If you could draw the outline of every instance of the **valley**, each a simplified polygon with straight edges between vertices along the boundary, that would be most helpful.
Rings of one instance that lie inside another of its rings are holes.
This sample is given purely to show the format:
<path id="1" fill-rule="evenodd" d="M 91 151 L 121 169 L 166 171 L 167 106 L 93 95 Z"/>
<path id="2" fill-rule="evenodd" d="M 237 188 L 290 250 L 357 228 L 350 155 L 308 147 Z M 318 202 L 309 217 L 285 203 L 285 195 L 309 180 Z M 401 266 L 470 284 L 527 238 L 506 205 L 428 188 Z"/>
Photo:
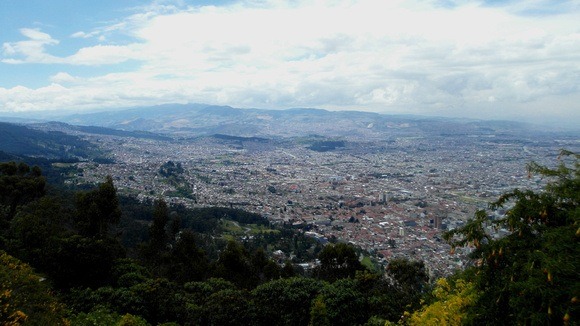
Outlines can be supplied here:
<path id="1" fill-rule="evenodd" d="M 350 137 L 334 137 L 323 126 L 318 130 L 322 135 L 302 135 L 298 137 L 278 137 L 271 135 L 252 137 L 217 134 L 184 137 L 180 134 L 167 134 L 161 138 L 86 132 L 80 129 L 69 132 L 97 146 L 111 160 L 110 164 L 100 164 L 90 160 L 74 164 L 80 172 L 70 176 L 67 182 L 75 185 L 96 184 L 111 174 L 120 193 L 133 195 L 141 200 L 162 198 L 171 203 L 180 203 L 190 207 L 226 207 L 239 208 L 263 215 L 272 223 L 292 225 L 323 243 L 340 241 L 352 243 L 368 251 L 385 266 L 390 259 L 402 257 L 424 261 L 432 276 L 447 275 L 464 266 L 469 248 L 450 253 L 450 246 L 440 237 L 444 231 L 460 227 L 480 209 L 484 209 L 501 194 L 511 189 L 540 189 L 544 184 L 540 178 L 527 175 L 526 164 L 533 161 L 554 166 L 560 148 L 578 149 L 578 140 L 573 137 L 520 136 L 515 132 L 487 130 L 467 135 L 451 132 L 466 126 L 453 128 L 418 131 L 414 128 L 380 133 L 384 139 L 366 138 L 360 133 L 352 133 Z M 179 167 L 179 172 L 162 174 L 160 169 L 168 164 Z M 490 232 L 499 237 L 508 231 L 489 228 Z M 316 262 L 302 262 L 305 268 L 314 268 Z M 329 149 L 319 144 L 336 143 L 340 145 Z M 64 131 L 59 125 L 45 126 L 50 129 Z M 495 217 L 500 217 L 504 211 L 498 211 Z"/>

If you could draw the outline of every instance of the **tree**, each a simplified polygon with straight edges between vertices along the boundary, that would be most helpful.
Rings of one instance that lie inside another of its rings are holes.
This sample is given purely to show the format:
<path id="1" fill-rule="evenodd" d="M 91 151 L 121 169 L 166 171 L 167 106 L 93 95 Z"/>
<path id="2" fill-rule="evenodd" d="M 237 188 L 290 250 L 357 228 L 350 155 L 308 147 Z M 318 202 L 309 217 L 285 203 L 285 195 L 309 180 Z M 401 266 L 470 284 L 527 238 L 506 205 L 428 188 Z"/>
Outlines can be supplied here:
<path id="1" fill-rule="evenodd" d="M 46 180 L 41 175 L 39 167 L 35 167 L 31 170 L 29 166 L 23 163 L 8 162 L 10 163 L 0 163 L 0 228 L 6 228 L 8 223 L 15 215 L 18 207 L 28 203 L 38 198 L 42 197 L 45 193 Z"/>
<path id="2" fill-rule="evenodd" d="M 82 192 L 77 194 L 76 202 L 78 227 L 81 234 L 88 237 L 103 238 L 108 235 L 109 225 L 118 223 L 121 216 L 121 211 L 119 207 L 119 203 L 113 181 L 111 176 L 107 176 L 105 182 L 100 184 L 97 189 L 86 192 Z"/>
<path id="3" fill-rule="evenodd" d="M 191 231 L 187 230 L 181 232 L 178 237 L 177 241 L 171 251 L 169 266 L 168 265 L 170 279 L 179 283 L 182 283 L 194 281 L 200 281 L 205 278 L 209 265 L 209 261 L 204 251 L 197 247 L 195 234 Z"/>
<path id="4" fill-rule="evenodd" d="M 102 325 L 127 326 L 149 326 L 149 324 L 141 317 L 128 314 L 121 316 L 117 313 L 103 308 L 99 308 L 87 313 L 82 312 L 71 317 L 71 325 L 85 326 Z"/>
<path id="5" fill-rule="evenodd" d="M 329 318 L 328 320 L 326 305 L 324 301 L 324 298 L 321 294 L 314 299 L 310 312 L 310 321 L 309 326 L 330 326 L 331 324 Z"/>
<path id="6" fill-rule="evenodd" d="M 143 313 L 140 315 L 153 325 L 157 325 L 160 323 L 174 321 L 177 316 L 183 315 L 185 310 L 183 306 L 184 303 L 180 300 L 176 284 L 166 279 L 160 278 L 146 280 L 144 283 L 135 285 L 131 288 L 131 292 L 135 295 L 140 298 L 143 305 Z"/>
<path id="7" fill-rule="evenodd" d="M 578 295 L 580 288 L 578 273 L 580 269 L 580 209 L 577 205 L 580 201 L 580 176 L 579 163 L 580 155 L 562 150 L 561 161 L 557 168 L 552 169 L 532 163 L 527 166 L 530 173 L 537 173 L 549 179 L 543 191 L 535 192 L 528 190 L 514 190 L 501 196 L 490 208 L 495 209 L 507 206 L 508 210 L 504 217 L 491 221 L 485 211 L 477 212 L 474 219 L 470 221 L 463 227 L 444 234 L 445 238 L 454 246 L 469 246 L 473 248 L 472 257 L 476 271 L 474 281 L 475 287 L 480 295 L 468 314 L 469 322 L 477 324 L 573 324 L 578 322 Z M 490 232 L 501 228 L 509 232 L 506 236 L 497 238 Z"/>
<path id="8" fill-rule="evenodd" d="M 387 267 L 387 274 L 391 279 L 395 286 L 409 293 L 418 294 L 422 293 L 426 286 L 429 279 L 428 274 L 423 261 L 410 261 L 406 259 L 398 258 L 390 261 Z"/>
<path id="9" fill-rule="evenodd" d="M 315 279 L 295 277 L 297 278 L 282 279 L 271 281 L 263 284 L 255 288 L 251 293 L 253 300 L 253 307 L 255 310 L 256 322 L 253 324 L 264 325 L 307 325 L 310 319 L 309 312 L 312 306 L 312 302 L 320 292 L 324 283 Z"/>
<path id="10" fill-rule="evenodd" d="M 143 255 L 145 259 L 155 270 L 160 275 L 165 274 L 159 270 L 162 270 L 168 258 L 169 244 L 169 240 L 167 230 L 167 225 L 169 221 L 169 212 L 167 204 L 163 199 L 160 199 L 155 202 L 152 217 L 152 223 L 149 228 L 149 243 L 143 247 Z"/>
<path id="11" fill-rule="evenodd" d="M 419 310 L 408 316 L 408 325 L 430 325 L 437 326 L 454 325 L 458 326 L 463 324 L 467 319 L 467 310 L 474 305 L 477 299 L 477 295 L 474 284 L 461 278 L 455 280 L 442 278 L 437 281 L 436 286 L 432 293 L 434 300 L 431 304 L 424 306 Z"/>
<path id="12" fill-rule="evenodd" d="M 424 295 L 427 288 L 429 279 L 427 271 L 422 261 L 410 261 L 406 259 L 398 258 L 390 261 L 386 270 L 386 275 L 394 289 L 392 296 L 396 298 L 393 305 L 388 308 L 392 311 L 398 311 L 403 312 L 405 308 L 413 310 L 418 308 L 420 304 L 420 298 Z"/>
<path id="13" fill-rule="evenodd" d="M 153 213 L 153 220 L 152 224 L 150 228 L 150 245 L 154 250 L 158 251 L 162 251 L 166 248 L 168 240 L 167 230 L 167 225 L 169 221 L 169 213 L 168 209 L 167 204 L 163 199 L 160 199 L 155 202 Z"/>
<path id="14" fill-rule="evenodd" d="M 49 254 L 54 250 L 55 243 L 59 237 L 63 237 L 67 232 L 67 226 L 69 223 L 70 214 L 63 206 L 59 198 L 53 197 L 45 196 L 21 208 L 11 222 L 11 228 L 9 234 L 12 239 L 8 247 L 11 253 L 40 270 L 44 270 L 46 266 L 50 263 L 51 258 Z"/>
<path id="15" fill-rule="evenodd" d="M 357 271 L 363 271 L 365 268 L 360 262 L 353 246 L 345 243 L 339 243 L 337 244 L 330 244 L 324 247 L 319 254 L 320 266 L 317 267 L 314 272 L 319 278 L 332 282 L 343 278 L 354 277 Z"/>
<path id="16" fill-rule="evenodd" d="M 125 257 L 124 249 L 116 239 L 109 238 L 103 239 L 98 239 L 83 237 L 79 235 L 72 235 L 72 236 L 60 238 L 55 241 L 53 251 L 49 253 L 51 259 L 46 271 L 54 282 L 56 287 L 66 289 L 79 286 L 96 288 L 110 283 L 113 279 L 112 270 L 116 260 Z"/>
<path id="17" fill-rule="evenodd" d="M 352 278 L 343 278 L 325 286 L 322 291 L 322 294 L 327 313 L 327 317 L 330 321 L 332 325 L 361 325 L 370 318 L 366 294 L 359 291 L 359 281 Z"/>
<path id="18" fill-rule="evenodd" d="M 23 324 L 40 325 L 66 325 L 64 305 L 57 301 L 56 297 L 52 293 L 44 278 L 34 273 L 30 266 L 9 255 L 3 251 L 0 251 L 0 323 L 3 325 L 19 325 Z"/>
<path id="19" fill-rule="evenodd" d="M 211 325 L 250 325 L 252 320 L 250 306 L 248 299 L 248 294 L 245 290 L 231 289 L 226 289 L 214 293 L 209 296 L 202 310 L 202 324 Z"/>
<path id="20" fill-rule="evenodd" d="M 215 276 L 223 278 L 243 288 L 250 289 L 257 285 L 259 280 L 257 275 L 255 275 L 249 252 L 239 243 L 232 240 L 226 246 L 219 256 L 218 260 L 214 265 L 214 270 Z"/>

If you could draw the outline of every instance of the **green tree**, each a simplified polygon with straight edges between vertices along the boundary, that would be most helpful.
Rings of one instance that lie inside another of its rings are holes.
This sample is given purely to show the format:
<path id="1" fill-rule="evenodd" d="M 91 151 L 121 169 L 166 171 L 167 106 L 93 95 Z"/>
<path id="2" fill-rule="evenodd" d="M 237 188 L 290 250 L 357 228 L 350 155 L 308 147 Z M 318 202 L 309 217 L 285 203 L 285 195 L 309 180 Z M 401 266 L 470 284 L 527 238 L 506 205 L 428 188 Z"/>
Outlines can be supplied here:
<path id="1" fill-rule="evenodd" d="M 111 176 L 107 176 L 105 182 L 101 183 L 98 188 L 87 192 L 81 192 L 77 194 L 76 202 L 77 214 L 77 222 L 81 235 L 89 237 L 102 238 L 107 237 L 110 224 L 115 224 L 119 222 L 121 215 L 121 211 L 119 207 L 119 202 L 114 184 Z"/>
<path id="2" fill-rule="evenodd" d="M 412 302 L 408 293 L 397 288 L 387 278 L 382 275 L 376 274 L 366 271 L 357 273 L 355 277 L 356 282 L 356 290 L 362 294 L 366 301 L 366 306 L 365 311 L 374 321 L 381 320 L 387 320 L 398 321 L 400 317 L 403 313 L 408 303 Z"/>
<path id="3" fill-rule="evenodd" d="M 395 286 L 402 290 L 412 294 L 421 294 L 428 284 L 429 277 L 423 261 L 411 261 L 406 259 L 398 258 L 390 261 L 387 267 L 387 276 L 391 278 Z"/>
<path id="4" fill-rule="evenodd" d="M 209 261 L 204 251 L 196 245 L 196 236 L 192 231 L 186 230 L 178 234 L 177 240 L 171 251 L 170 259 L 168 269 L 168 277 L 175 282 L 182 283 L 194 281 L 202 281 L 206 276 L 209 265 Z"/>
<path id="5" fill-rule="evenodd" d="M 101 307 L 88 312 L 81 312 L 71 317 L 71 325 L 80 326 L 108 325 L 115 326 L 146 326 L 150 325 L 146 320 L 138 316 L 128 314 L 120 315 L 116 312 Z"/>
<path id="6" fill-rule="evenodd" d="M 247 289 L 251 289 L 257 285 L 259 280 L 257 275 L 255 275 L 249 252 L 239 243 L 235 241 L 229 241 L 225 248 L 221 252 L 217 261 L 214 265 L 214 273 L 216 277 L 220 277 L 232 282 L 239 286 Z"/>
<path id="7" fill-rule="evenodd" d="M 152 277 L 148 270 L 137 261 L 133 259 L 129 258 L 123 258 L 115 261 L 112 270 L 113 284 L 119 287 L 129 288 L 134 285 L 141 283 Z"/>
<path id="8" fill-rule="evenodd" d="M 321 279 L 332 282 L 344 278 L 353 278 L 357 271 L 363 271 L 365 268 L 360 262 L 353 246 L 349 244 L 341 243 L 331 244 L 324 247 L 318 256 L 321 264 L 315 269 L 314 274 Z"/>
<path id="9" fill-rule="evenodd" d="M 60 198 L 49 196 L 45 196 L 21 208 L 12 221 L 9 235 L 11 240 L 7 246 L 11 253 L 40 270 L 45 270 L 47 266 L 52 258 L 50 254 L 54 251 L 55 244 L 59 238 L 64 237 L 68 232 L 67 227 L 70 223 L 71 213 L 64 208 Z"/>
<path id="10" fill-rule="evenodd" d="M 497 325 L 504 324 L 556 324 L 565 323 L 574 324 L 578 322 L 578 295 L 580 291 L 579 273 L 580 265 L 580 209 L 577 205 L 580 201 L 580 184 L 579 155 L 566 151 L 562 151 L 561 162 L 557 168 L 552 169 L 532 163 L 527 166 L 530 173 L 538 173 L 549 180 L 544 190 L 539 192 L 517 189 L 505 194 L 496 202 L 491 205 L 491 210 L 507 206 L 508 212 L 499 219 L 491 220 L 484 211 L 477 212 L 474 219 L 469 221 L 465 226 L 445 234 L 445 238 L 454 246 L 469 246 L 473 248 L 471 256 L 476 266 L 475 287 L 480 295 L 468 314 L 469 322 L 477 324 Z M 508 235 L 499 238 L 491 236 L 491 231 L 499 229 L 508 230 Z"/>
<path id="11" fill-rule="evenodd" d="M 252 324 L 252 319 L 248 294 L 245 290 L 231 289 L 226 289 L 214 293 L 209 296 L 202 309 L 202 324 L 219 326 L 224 325 L 248 325 Z"/>
<path id="12" fill-rule="evenodd" d="M 290 260 L 286 260 L 283 267 L 281 268 L 280 273 L 280 277 L 285 278 L 291 278 L 297 276 L 297 274 L 295 269 Z"/>
<path id="13" fill-rule="evenodd" d="M 153 219 L 152 224 L 150 228 L 150 244 L 151 248 L 157 252 L 165 250 L 168 243 L 167 226 L 169 219 L 169 211 L 166 202 L 162 199 L 160 199 L 155 202 L 153 213 Z"/>
<path id="14" fill-rule="evenodd" d="M 41 176 L 40 169 L 36 167 L 32 169 L 24 163 L 8 162 L 10 163 L 0 163 L 0 230 L 7 228 L 9 223 L 17 212 L 17 208 L 45 195 L 45 187 L 46 183 L 45 178 Z"/>
<path id="15" fill-rule="evenodd" d="M 326 305 L 324 301 L 324 298 L 321 294 L 314 299 L 310 312 L 310 319 L 309 326 L 330 326 L 331 324 L 329 319 L 327 313 Z"/>
<path id="16" fill-rule="evenodd" d="M 103 308 L 99 308 L 89 312 L 81 312 L 72 316 L 70 322 L 71 320 L 71 325 L 85 326 L 104 325 L 116 325 L 120 319 L 120 315 L 117 313 Z"/>
<path id="17" fill-rule="evenodd" d="M 96 288 L 108 284 L 112 282 L 112 269 L 117 259 L 123 258 L 125 254 L 124 249 L 115 239 L 100 239 L 88 238 L 76 235 L 60 238 L 55 242 L 53 250 L 50 254 L 50 264 L 47 268 L 46 272 L 55 283 L 58 288 L 68 289 L 72 287 L 85 286 Z"/>
<path id="18" fill-rule="evenodd" d="M 19 325 L 23 324 L 38 325 L 66 325 L 65 312 L 64 306 L 56 299 L 44 278 L 34 273 L 30 266 L 9 255 L 3 251 L 0 251 L 0 324 L 7 325 Z"/>
<path id="19" fill-rule="evenodd" d="M 131 287 L 132 295 L 139 297 L 143 305 L 142 313 L 138 313 L 152 324 L 156 325 L 160 323 L 176 321 L 177 318 L 185 314 L 184 302 L 179 299 L 179 289 L 176 284 L 166 279 L 160 278 L 146 280 L 144 283 L 137 284 Z"/>
<path id="20" fill-rule="evenodd" d="M 353 278 L 343 278 L 325 286 L 321 292 L 323 297 L 327 312 L 327 316 L 332 325 L 359 325 L 364 323 L 370 316 L 367 301 L 367 296 L 359 290 L 360 286 L 359 281 Z"/>
<path id="21" fill-rule="evenodd" d="M 314 279 L 295 277 L 297 278 L 282 279 L 271 281 L 263 284 L 257 287 L 251 292 L 253 300 L 254 313 L 256 317 L 255 324 L 262 325 L 307 325 L 310 320 L 309 312 L 313 301 L 322 289 L 323 282 Z"/>
<path id="22" fill-rule="evenodd" d="M 152 223 L 149 228 L 149 242 L 142 249 L 142 253 L 146 261 L 157 275 L 161 276 L 165 276 L 169 257 L 169 239 L 167 229 L 167 225 L 169 221 L 169 210 L 167 204 L 163 199 L 160 199 L 155 202 L 152 217 Z"/>

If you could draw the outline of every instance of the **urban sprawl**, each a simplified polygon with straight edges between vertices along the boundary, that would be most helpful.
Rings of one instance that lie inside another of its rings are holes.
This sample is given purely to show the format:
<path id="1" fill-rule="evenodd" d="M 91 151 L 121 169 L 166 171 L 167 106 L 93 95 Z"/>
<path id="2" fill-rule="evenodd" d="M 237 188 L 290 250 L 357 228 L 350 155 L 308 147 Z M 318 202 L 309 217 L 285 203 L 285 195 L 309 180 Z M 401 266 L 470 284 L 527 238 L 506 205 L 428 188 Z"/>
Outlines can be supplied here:
<path id="1" fill-rule="evenodd" d="M 168 141 L 86 134 L 82 136 L 95 143 L 110 154 L 115 164 L 100 164 L 92 162 L 76 163 L 82 172 L 69 181 L 79 183 L 101 183 L 107 175 L 112 175 L 119 192 L 133 194 L 142 199 L 164 198 L 167 202 L 184 204 L 191 207 L 219 206 L 239 208 L 261 214 L 273 223 L 291 224 L 323 243 L 333 240 L 349 242 L 370 252 L 383 263 L 398 257 L 424 261 L 432 276 L 448 275 L 466 263 L 465 257 L 470 247 L 453 251 L 442 238 L 443 231 L 460 227 L 480 209 L 485 209 L 503 193 L 513 189 L 540 189 L 545 182 L 537 176 L 528 174 L 526 164 L 532 161 L 552 166 L 556 164 L 559 149 L 579 145 L 564 141 L 503 141 L 492 135 L 463 136 L 428 139 L 421 137 L 398 137 L 388 141 L 372 140 L 349 140 L 344 147 L 328 151 L 315 151 L 299 140 L 277 140 L 207 137 Z M 497 238 L 508 231 L 489 226 L 488 232 Z M 488 211 L 490 219 L 501 216 L 506 210 Z M 171 176 L 161 173 L 162 167 L 174 168 L 176 174 Z M 306 267 L 316 262 L 300 262 Z"/>

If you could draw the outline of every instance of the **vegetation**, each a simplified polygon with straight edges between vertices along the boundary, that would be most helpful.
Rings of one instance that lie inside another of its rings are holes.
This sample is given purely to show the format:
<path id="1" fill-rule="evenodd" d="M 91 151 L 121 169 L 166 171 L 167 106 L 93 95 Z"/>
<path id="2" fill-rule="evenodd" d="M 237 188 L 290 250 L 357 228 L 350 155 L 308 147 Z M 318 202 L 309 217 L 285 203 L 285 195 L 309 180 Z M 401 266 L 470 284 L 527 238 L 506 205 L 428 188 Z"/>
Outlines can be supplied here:
<path id="1" fill-rule="evenodd" d="M 108 177 L 96 188 L 79 191 L 46 192 L 47 183 L 39 168 L 12 162 L 0 164 L 0 233 L 2 256 L 8 268 L 0 273 L 2 280 L 2 322 L 15 324 L 39 320 L 41 324 L 56 324 L 91 325 L 97 322 L 115 325 L 155 325 L 165 323 L 214 325 L 243 324 L 266 325 L 278 324 L 306 325 L 314 318 L 341 325 L 361 324 L 372 318 L 376 320 L 397 320 L 406 305 L 418 303 L 418 297 L 407 295 L 379 274 L 373 274 L 359 262 L 357 249 L 349 245 L 338 243 L 324 247 L 291 226 L 273 226 L 262 216 L 237 209 L 217 208 L 190 209 L 179 205 L 169 205 L 163 200 L 140 202 L 130 197 L 117 196 L 112 177 Z M 290 258 L 298 261 L 320 259 L 320 266 L 312 270 L 299 268 Z M 167 174 L 178 173 L 176 164 L 167 164 Z M 272 256 L 274 250 L 283 251 L 283 256 Z M 25 286 L 13 280 L 27 281 Z"/>
<path id="2" fill-rule="evenodd" d="M 0 251 L 0 320 L 3 325 L 20 325 L 24 324 L 45 325 L 64 325 L 65 321 L 65 312 L 64 307 L 53 294 L 50 289 L 44 278 L 34 273 L 30 266 L 9 255 L 5 251 Z"/>
<path id="3" fill-rule="evenodd" d="M 504 217 L 494 220 L 484 211 L 477 212 L 474 219 L 461 228 L 447 233 L 445 237 L 454 247 L 467 246 L 473 249 L 471 256 L 473 266 L 454 279 L 440 281 L 434 292 L 434 300 L 410 317 L 410 324 L 472 324 L 481 325 L 530 324 L 534 325 L 551 324 L 578 324 L 580 284 L 578 272 L 580 268 L 580 169 L 580 155 L 563 150 L 558 168 L 552 169 L 532 163 L 527 166 L 530 173 L 538 173 L 550 180 L 543 192 L 515 190 L 505 194 L 490 206 L 492 210 L 502 207 L 509 209 Z M 508 229 L 508 235 L 498 238 L 490 236 L 490 229 Z M 445 312 L 435 314 L 434 310 Z"/>
<path id="4" fill-rule="evenodd" d="M 0 139 L 3 139 L 0 143 L 0 151 L 18 156 L 28 156 L 32 157 L 39 156 L 47 157 L 52 159 L 83 158 L 92 157 L 100 152 L 96 146 L 78 137 L 55 131 L 51 131 L 47 132 L 36 130 L 19 125 L 8 123 L 0 122 Z"/>
<path id="5" fill-rule="evenodd" d="M 329 140 L 325 140 L 323 141 L 316 141 L 311 144 L 308 148 L 311 150 L 321 152 L 332 151 L 338 148 L 342 148 L 346 146 L 346 145 L 345 141 L 339 140 L 335 141 Z"/>

